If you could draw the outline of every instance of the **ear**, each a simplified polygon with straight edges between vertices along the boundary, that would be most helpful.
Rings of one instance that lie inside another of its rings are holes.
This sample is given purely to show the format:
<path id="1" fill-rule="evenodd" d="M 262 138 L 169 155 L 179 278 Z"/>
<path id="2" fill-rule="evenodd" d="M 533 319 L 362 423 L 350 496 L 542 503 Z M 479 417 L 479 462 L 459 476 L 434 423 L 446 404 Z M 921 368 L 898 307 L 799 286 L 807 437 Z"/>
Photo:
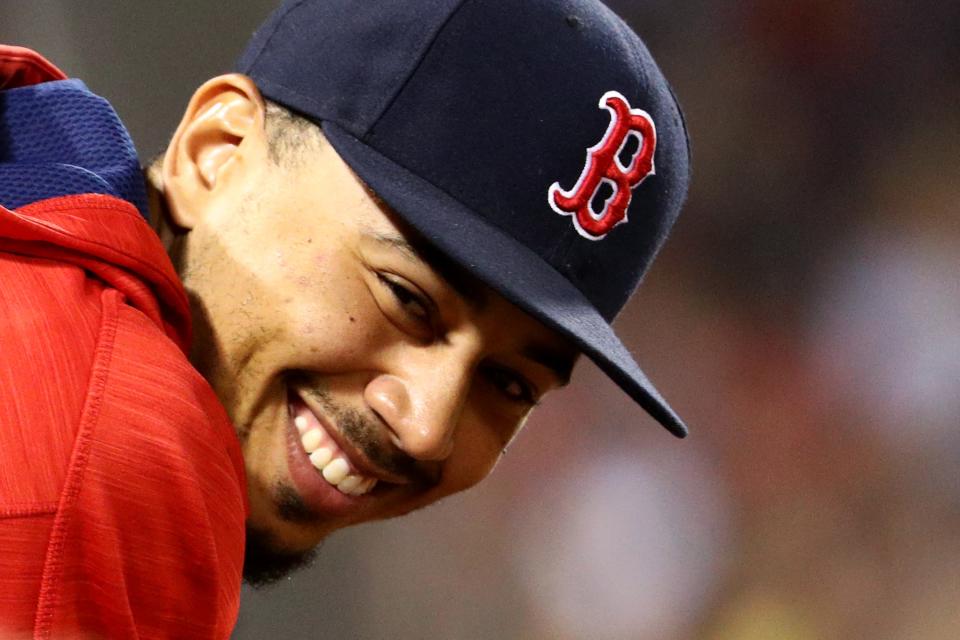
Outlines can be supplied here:
<path id="1" fill-rule="evenodd" d="M 266 153 L 266 140 L 264 130 L 264 102 L 256 86 L 249 77 L 239 74 L 227 74 L 209 80 L 196 90 L 166 152 L 162 167 L 162 177 L 170 220 L 181 228 L 192 229 L 202 217 L 212 200 L 241 179 L 243 173 L 252 170 Z"/>

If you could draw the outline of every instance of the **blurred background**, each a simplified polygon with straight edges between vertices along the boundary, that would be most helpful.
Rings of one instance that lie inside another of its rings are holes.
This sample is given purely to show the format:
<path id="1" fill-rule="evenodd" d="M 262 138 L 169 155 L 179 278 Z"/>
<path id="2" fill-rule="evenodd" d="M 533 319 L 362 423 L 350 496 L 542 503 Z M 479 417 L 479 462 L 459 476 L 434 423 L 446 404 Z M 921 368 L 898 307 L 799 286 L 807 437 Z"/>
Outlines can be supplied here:
<path id="1" fill-rule="evenodd" d="M 953 640 L 960 637 L 960 227 L 960 2 L 806 0 L 717 2 L 610 0 L 610 4 L 643 36 L 680 97 L 694 142 L 694 182 L 685 212 L 638 296 L 619 319 L 619 328 L 661 390 L 693 428 L 687 441 L 675 441 L 588 364 L 580 366 L 572 388 L 546 402 L 484 486 L 406 519 L 344 531 L 326 542 L 314 567 L 265 592 L 246 591 L 235 638 L 366 638 L 727 640 L 835 638 Z M 114 103 L 145 159 L 162 149 L 193 89 L 208 77 L 227 69 L 274 2 L 12 0 L 0 4 L 0 40 L 35 48 Z"/>

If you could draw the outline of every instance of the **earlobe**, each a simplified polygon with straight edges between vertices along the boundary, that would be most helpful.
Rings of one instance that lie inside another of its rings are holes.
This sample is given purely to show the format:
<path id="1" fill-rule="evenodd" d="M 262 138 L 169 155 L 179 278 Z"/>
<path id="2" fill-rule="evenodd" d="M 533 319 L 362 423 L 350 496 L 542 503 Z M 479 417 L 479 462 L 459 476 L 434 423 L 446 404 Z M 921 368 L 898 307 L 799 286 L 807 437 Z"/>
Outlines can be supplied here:
<path id="1" fill-rule="evenodd" d="M 162 168 L 162 176 L 168 211 L 172 222 L 179 227 L 189 229 L 195 226 L 213 198 L 236 182 L 237 174 L 249 169 L 254 156 L 264 152 L 264 105 L 261 95 L 251 79 L 239 74 L 228 74 L 208 80 L 195 92 L 166 152 Z"/>

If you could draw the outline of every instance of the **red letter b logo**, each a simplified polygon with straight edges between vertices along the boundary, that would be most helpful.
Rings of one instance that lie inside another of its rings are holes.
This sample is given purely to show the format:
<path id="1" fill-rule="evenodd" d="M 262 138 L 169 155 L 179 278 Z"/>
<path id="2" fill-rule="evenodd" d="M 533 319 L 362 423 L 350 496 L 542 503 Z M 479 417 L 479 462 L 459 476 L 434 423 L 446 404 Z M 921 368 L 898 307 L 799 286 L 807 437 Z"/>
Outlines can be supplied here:
<path id="1" fill-rule="evenodd" d="M 585 165 L 577 182 L 569 191 L 562 190 L 558 182 L 552 184 L 548 192 L 549 205 L 559 214 L 572 216 L 575 227 L 582 237 L 592 240 L 600 240 L 615 226 L 627 220 L 626 214 L 632 195 L 632 189 L 654 172 L 654 154 L 656 146 L 656 130 L 653 120 L 645 111 L 631 108 L 624 96 L 615 91 L 609 91 L 600 99 L 599 106 L 611 112 L 611 122 L 602 140 L 588 149 Z M 639 139 L 639 146 L 628 166 L 622 166 L 619 155 L 631 134 Z M 591 204 L 601 183 L 606 183 L 614 190 L 599 212 L 594 210 Z"/>

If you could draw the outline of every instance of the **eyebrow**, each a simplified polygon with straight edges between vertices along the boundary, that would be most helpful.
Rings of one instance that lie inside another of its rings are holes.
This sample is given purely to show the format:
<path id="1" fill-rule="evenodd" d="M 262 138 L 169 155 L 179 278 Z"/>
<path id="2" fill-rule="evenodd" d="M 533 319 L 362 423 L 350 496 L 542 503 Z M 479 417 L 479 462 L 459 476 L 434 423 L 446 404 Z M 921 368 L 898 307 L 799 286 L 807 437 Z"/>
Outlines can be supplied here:
<path id="1" fill-rule="evenodd" d="M 487 295 L 477 279 L 440 252 L 424 242 L 415 245 L 402 235 L 385 233 L 370 229 L 365 229 L 362 234 L 379 244 L 398 250 L 406 259 L 419 264 L 425 264 L 434 271 L 476 310 L 481 310 L 487 305 Z M 539 343 L 530 343 L 521 350 L 521 355 L 551 371 L 557 379 L 559 388 L 569 384 L 573 368 L 577 358 L 576 354 L 570 354 Z"/>
<path id="2" fill-rule="evenodd" d="M 558 378 L 558 387 L 564 387 L 569 384 L 572 372 L 577 356 L 564 353 L 556 350 L 548 346 L 537 343 L 532 343 L 527 345 L 522 349 L 521 354 L 528 359 L 541 365 L 550 370 Z"/>
<path id="3" fill-rule="evenodd" d="M 413 244 L 404 236 L 397 234 L 390 234 L 372 230 L 364 230 L 363 235 L 382 245 L 396 249 L 407 259 L 412 262 L 426 265 L 432 270 L 475 310 L 481 310 L 487 305 L 487 296 L 478 280 L 450 259 L 426 243 Z"/>

